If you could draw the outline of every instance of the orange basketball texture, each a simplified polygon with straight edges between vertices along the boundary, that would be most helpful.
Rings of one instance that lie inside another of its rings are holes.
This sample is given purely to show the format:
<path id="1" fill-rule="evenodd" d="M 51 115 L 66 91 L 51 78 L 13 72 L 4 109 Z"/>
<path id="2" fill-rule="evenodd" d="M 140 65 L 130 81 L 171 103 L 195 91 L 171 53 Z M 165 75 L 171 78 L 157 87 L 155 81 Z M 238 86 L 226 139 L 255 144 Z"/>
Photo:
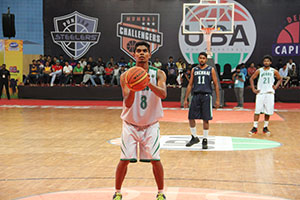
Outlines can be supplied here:
<path id="1" fill-rule="evenodd" d="M 136 91 L 140 91 L 142 90 L 148 85 L 149 81 L 148 73 L 143 68 L 139 67 L 131 67 L 126 73 L 125 80 L 126 84 L 130 90 Z"/>

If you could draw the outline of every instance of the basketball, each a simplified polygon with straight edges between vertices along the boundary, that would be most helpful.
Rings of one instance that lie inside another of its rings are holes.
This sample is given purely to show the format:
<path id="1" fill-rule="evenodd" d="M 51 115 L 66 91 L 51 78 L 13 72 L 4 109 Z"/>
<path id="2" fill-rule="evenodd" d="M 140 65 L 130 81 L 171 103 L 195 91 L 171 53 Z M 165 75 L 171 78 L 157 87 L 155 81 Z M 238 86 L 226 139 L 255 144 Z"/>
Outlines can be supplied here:
<path id="1" fill-rule="evenodd" d="M 131 67 L 126 73 L 125 80 L 126 84 L 130 90 L 136 91 L 140 91 L 144 89 L 148 84 L 149 82 L 148 73 L 141 67 Z"/>

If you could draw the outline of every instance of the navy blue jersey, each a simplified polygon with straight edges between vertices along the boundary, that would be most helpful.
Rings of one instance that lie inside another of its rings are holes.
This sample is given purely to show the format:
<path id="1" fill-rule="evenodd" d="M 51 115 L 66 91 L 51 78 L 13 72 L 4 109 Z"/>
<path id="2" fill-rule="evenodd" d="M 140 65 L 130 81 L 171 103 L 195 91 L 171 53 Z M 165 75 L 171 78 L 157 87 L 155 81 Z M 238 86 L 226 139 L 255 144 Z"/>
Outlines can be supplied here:
<path id="1" fill-rule="evenodd" d="M 212 68 L 211 66 L 207 66 L 205 69 L 201 69 L 199 65 L 193 68 L 194 70 L 193 89 L 193 93 L 213 94 L 212 93 L 212 89 L 211 85 L 212 79 Z"/>

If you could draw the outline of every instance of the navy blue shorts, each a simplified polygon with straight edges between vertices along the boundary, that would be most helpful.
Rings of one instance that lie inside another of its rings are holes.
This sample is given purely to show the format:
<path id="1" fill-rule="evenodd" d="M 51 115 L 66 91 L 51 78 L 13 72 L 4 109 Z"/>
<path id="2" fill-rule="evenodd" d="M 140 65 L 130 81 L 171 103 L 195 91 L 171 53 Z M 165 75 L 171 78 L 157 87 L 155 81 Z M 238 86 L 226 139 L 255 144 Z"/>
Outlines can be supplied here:
<path id="1" fill-rule="evenodd" d="M 199 119 L 208 120 L 212 120 L 212 98 L 211 94 L 194 94 L 192 98 L 191 105 L 190 104 L 188 119 Z"/>

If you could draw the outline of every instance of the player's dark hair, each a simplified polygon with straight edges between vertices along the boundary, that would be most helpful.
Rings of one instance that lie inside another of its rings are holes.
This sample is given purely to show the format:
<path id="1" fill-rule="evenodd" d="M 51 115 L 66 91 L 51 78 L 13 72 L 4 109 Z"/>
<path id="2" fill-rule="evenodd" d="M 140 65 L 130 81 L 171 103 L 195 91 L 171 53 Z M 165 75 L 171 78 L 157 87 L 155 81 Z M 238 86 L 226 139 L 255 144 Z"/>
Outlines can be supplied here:
<path id="1" fill-rule="evenodd" d="M 272 56 L 268 55 L 265 55 L 263 58 L 263 60 L 268 59 L 272 62 L 273 59 Z"/>
<path id="2" fill-rule="evenodd" d="M 206 57 L 207 59 L 207 53 L 205 52 L 200 52 L 198 56 L 199 57 L 202 55 Z"/>
<path id="3" fill-rule="evenodd" d="M 137 42 L 135 45 L 134 53 L 135 52 L 136 52 L 137 47 L 140 46 L 146 46 L 149 52 L 150 52 L 150 44 L 144 41 L 140 41 L 142 42 Z"/>
<path id="4" fill-rule="evenodd" d="M 239 64 L 236 68 L 236 70 L 239 69 L 241 69 L 241 66 Z"/>

